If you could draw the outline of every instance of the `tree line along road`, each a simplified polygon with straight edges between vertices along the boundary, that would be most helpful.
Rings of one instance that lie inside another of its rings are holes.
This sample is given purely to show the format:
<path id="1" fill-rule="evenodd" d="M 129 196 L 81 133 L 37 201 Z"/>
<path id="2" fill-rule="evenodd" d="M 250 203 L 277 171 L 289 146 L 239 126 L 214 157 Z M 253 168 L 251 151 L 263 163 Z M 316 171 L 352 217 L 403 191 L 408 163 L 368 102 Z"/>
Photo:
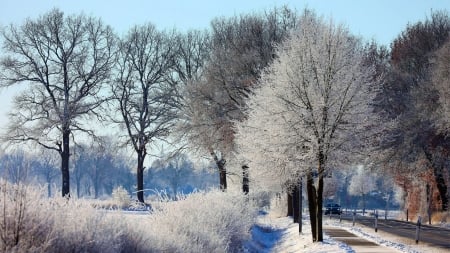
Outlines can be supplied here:
<path id="1" fill-rule="evenodd" d="M 422 224 L 420 228 L 419 244 L 428 244 L 431 246 L 439 247 L 448 250 L 450 253 L 450 229 L 439 227 L 424 225 Z M 389 233 L 394 235 L 410 239 L 411 243 L 415 243 L 416 233 L 416 223 L 407 222 L 403 221 L 388 219 L 389 220 L 382 219 L 378 219 L 378 231 Z M 366 226 L 374 228 L 374 224 L 375 218 L 373 217 L 356 216 L 355 222 Z M 352 215 L 342 215 L 342 220 L 352 221 Z"/>

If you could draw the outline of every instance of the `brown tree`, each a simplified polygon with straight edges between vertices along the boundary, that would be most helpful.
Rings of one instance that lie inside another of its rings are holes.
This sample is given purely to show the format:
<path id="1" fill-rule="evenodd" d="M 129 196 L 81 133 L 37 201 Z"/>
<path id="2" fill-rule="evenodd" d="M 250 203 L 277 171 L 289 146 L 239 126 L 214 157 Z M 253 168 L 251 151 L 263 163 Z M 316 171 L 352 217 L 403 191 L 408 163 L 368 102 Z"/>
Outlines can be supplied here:
<path id="1" fill-rule="evenodd" d="M 438 109 L 439 93 L 432 84 L 432 76 L 435 60 L 432 55 L 448 40 L 450 29 L 450 19 L 445 11 L 437 11 L 424 21 L 409 25 L 394 41 L 391 45 L 391 58 L 390 63 L 391 67 L 386 84 L 383 88 L 384 103 L 383 108 L 388 116 L 397 119 L 397 127 L 393 131 L 396 140 L 391 143 L 392 153 L 389 160 L 410 165 L 399 167 L 405 169 L 402 173 L 413 173 L 417 176 L 431 165 L 442 201 L 441 210 L 448 210 L 447 184 L 445 180 L 445 165 L 448 158 L 448 151 L 450 147 L 450 139 L 438 130 L 435 116 Z M 414 165 L 420 162 L 424 157 L 428 162 L 428 166 L 423 166 L 419 169 Z"/>

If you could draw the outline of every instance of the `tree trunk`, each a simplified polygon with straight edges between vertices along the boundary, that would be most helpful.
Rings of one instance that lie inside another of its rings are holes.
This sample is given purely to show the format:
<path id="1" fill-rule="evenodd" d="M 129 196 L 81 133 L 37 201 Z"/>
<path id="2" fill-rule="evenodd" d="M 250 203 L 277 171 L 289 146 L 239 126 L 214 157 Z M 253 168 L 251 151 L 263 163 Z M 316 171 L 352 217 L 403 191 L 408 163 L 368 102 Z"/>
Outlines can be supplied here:
<path id="1" fill-rule="evenodd" d="M 243 182 L 242 187 L 244 195 L 249 193 L 249 170 L 248 172 L 249 167 L 247 165 L 243 165 L 242 167 L 243 175 Z"/>
<path id="2" fill-rule="evenodd" d="M 210 151 L 211 154 L 214 160 L 215 161 L 219 171 L 219 180 L 220 188 L 222 191 L 226 191 L 227 187 L 226 168 L 225 166 L 226 162 L 224 158 L 223 160 L 223 156 L 220 160 L 214 151 Z"/>
<path id="3" fill-rule="evenodd" d="M 438 190 L 442 205 L 441 206 L 442 211 L 448 211 L 449 205 L 449 200 L 447 194 L 447 187 L 443 174 L 443 168 L 441 164 L 436 164 L 435 160 L 433 158 L 432 154 L 425 149 L 424 148 L 424 152 L 433 169 L 433 173 L 435 178 Z"/>
<path id="4" fill-rule="evenodd" d="M 323 201 L 324 175 L 324 169 L 323 164 L 324 166 L 323 154 L 322 157 L 319 161 L 319 171 L 318 175 L 319 179 L 318 181 L 317 198 L 317 210 L 316 208 L 317 216 L 317 241 L 322 242 L 323 240 L 323 232 L 322 228 L 323 228 L 322 224 L 323 214 L 322 216 L 323 211 L 322 207 L 323 205 Z"/>
<path id="5" fill-rule="evenodd" d="M 60 151 L 61 161 L 62 186 L 62 196 L 65 197 L 70 197 L 70 182 L 69 165 L 70 151 L 69 147 L 70 139 L 70 130 L 68 129 L 64 129 L 63 132 L 63 141 L 62 150 Z"/>
<path id="6" fill-rule="evenodd" d="M 222 191 L 226 191 L 227 187 L 227 183 L 226 172 L 225 163 L 221 160 L 218 165 L 219 169 L 220 183 L 220 188 Z"/>
<path id="7" fill-rule="evenodd" d="M 49 182 L 48 181 L 47 186 L 48 198 L 50 198 L 52 194 L 51 191 L 51 183 Z"/>
<path id="8" fill-rule="evenodd" d="M 303 191 L 303 181 L 301 177 L 300 176 L 299 193 L 299 198 L 300 196 L 299 203 L 299 233 L 302 233 L 302 219 L 303 199 L 302 193 Z"/>
<path id="9" fill-rule="evenodd" d="M 365 216 L 365 209 L 366 211 L 365 205 L 366 207 L 365 202 L 365 195 L 366 194 L 362 193 L 362 204 L 363 212 L 363 216 Z"/>
<path id="10" fill-rule="evenodd" d="M 99 183 L 97 178 L 96 177 L 94 184 L 94 199 L 98 199 L 99 195 Z"/>
<path id="11" fill-rule="evenodd" d="M 313 174 L 311 170 L 307 173 L 306 178 L 306 183 L 308 199 L 308 203 L 310 218 L 311 230 L 313 242 L 317 242 L 318 240 L 317 233 L 317 229 L 316 222 L 317 224 L 316 210 L 317 206 L 316 199 L 316 192 L 314 184 Z"/>
<path id="12" fill-rule="evenodd" d="M 142 150 L 138 150 L 140 151 L 137 151 L 138 158 L 137 173 L 137 198 L 139 202 L 144 203 L 144 185 L 143 181 L 144 173 L 144 164 L 145 156 L 143 151 Z"/>
<path id="13" fill-rule="evenodd" d="M 293 201 L 292 192 L 291 194 L 288 190 L 287 193 L 287 216 L 293 216 Z"/>
<path id="14" fill-rule="evenodd" d="M 292 196 L 293 202 L 292 200 L 293 210 L 293 217 L 294 223 L 299 223 L 299 203 L 299 186 L 300 185 L 296 184 L 295 185 Z"/>
<path id="15" fill-rule="evenodd" d="M 313 242 L 323 242 L 322 217 L 323 193 L 323 189 L 324 165 L 325 159 L 324 154 L 320 151 L 319 156 L 318 173 L 318 181 L 317 190 L 314 185 L 314 181 L 313 174 L 312 170 L 309 171 L 307 175 L 307 181 L 308 203 L 310 215 L 311 226 L 312 236 Z"/>
<path id="16" fill-rule="evenodd" d="M 77 198 L 80 198 L 81 196 L 81 179 L 76 179 L 76 184 L 77 188 L 76 193 L 77 191 Z"/>
<path id="17" fill-rule="evenodd" d="M 449 209 L 449 200 L 447 194 L 447 187 L 443 174 L 434 169 L 434 174 L 436 182 L 436 184 L 439 194 L 442 205 L 441 206 L 441 211 L 448 211 Z"/>

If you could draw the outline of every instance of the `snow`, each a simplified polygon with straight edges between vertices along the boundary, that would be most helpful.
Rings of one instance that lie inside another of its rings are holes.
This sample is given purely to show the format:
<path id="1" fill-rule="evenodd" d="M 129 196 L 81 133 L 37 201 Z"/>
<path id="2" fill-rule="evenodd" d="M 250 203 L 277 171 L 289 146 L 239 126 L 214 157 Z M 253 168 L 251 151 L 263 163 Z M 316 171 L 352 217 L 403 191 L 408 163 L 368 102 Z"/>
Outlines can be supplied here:
<path id="1" fill-rule="evenodd" d="M 312 240 L 309 219 L 306 215 L 303 218 L 303 232 L 299 235 L 298 228 L 298 224 L 294 223 L 291 217 L 279 217 L 269 214 L 263 214 L 258 217 L 257 222 L 251 229 L 252 238 L 245 246 L 248 253 L 288 253 L 293 252 L 318 253 L 322 252 L 331 253 L 343 252 L 348 253 L 355 253 L 354 249 L 344 243 L 335 240 L 324 234 L 324 241 L 319 243 L 313 243 Z M 449 250 L 423 245 L 409 244 L 404 238 L 395 236 L 381 232 L 375 233 L 374 229 L 357 225 L 353 227 L 351 222 L 344 221 L 340 222 L 336 219 L 329 219 L 324 217 L 323 226 L 332 227 L 339 227 L 357 235 L 357 236 L 376 243 L 398 252 L 419 253 L 429 253 L 427 252 L 439 253 L 449 252 Z"/>
<path id="2" fill-rule="evenodd" d="M 345 252 L 354 252 L 347 245 L 336 241 L 325 235 L 324 238 L 324 242 L 318 243 L 312 243 L 310 226 L 308 220 L 303 220 L 303 231 L 300 235 L 298 231 L 299 229 L 298 224 L 294 223 L 293 222 L 291 217 L 274 217 L 269 214 L 265 214 L 258 217 L 257 222 L 252 229 L 252 240 L 247 243 L 246 246 L 249 253 L 258 253 L 281 252 L 285 253 L 304 252 L 318 253 L 322 252 L 326 253 Z"/>

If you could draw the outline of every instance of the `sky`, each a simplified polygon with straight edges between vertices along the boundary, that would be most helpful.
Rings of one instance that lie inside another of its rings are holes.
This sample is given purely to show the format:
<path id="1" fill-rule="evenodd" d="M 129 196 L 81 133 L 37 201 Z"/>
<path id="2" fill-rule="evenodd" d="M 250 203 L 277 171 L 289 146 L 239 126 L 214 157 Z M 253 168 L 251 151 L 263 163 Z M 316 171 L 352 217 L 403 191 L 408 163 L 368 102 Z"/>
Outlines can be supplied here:
<path id="1" fill-rule="evenodd" d="M 298 11 L 308 8 L 313 10 L 319 15 L 332 18 L 336 22 L 346 24 L 351 32 L 368 40 L 374 40 L 387 46 L 406 28 L 407 24 L 423 20 L 434 10 L 450 10 L 450 0 L 314 0 L 205 0 L 68 0 L 0 0 L 0 27 L 11 24 L 20 25 L 28 18 L 35 19 L 54 8 L 58 8 L 66 14 L 78 14 L 83 13 L 87 15 L 101 18 L 103 22 L 111 26 L 120 35 L 125 34 L 130 27 L 150 22 L 160 29 L 176 29 L 182 31 L 190 29 L 208 29 L 210 21 L 216 17 L 229 17 L 236 15 L 258 12 L 285 5 Z M 7 120 L 6 115 L 11 105 L 11 97 L 18 92 L 13 88 L 0 90 L 0 128 L 4 126 Z"/>

